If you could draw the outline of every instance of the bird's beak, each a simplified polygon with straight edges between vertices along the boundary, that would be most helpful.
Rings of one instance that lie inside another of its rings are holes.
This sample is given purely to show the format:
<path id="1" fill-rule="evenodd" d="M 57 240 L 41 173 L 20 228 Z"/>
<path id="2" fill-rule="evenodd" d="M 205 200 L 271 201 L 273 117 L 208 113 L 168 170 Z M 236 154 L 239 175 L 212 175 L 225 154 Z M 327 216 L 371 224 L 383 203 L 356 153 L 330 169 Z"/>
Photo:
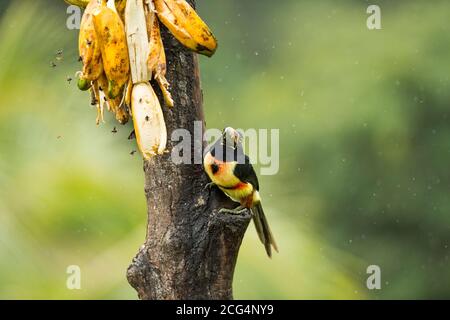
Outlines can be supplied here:
<path id="1" fill-rule="evenodd" d="M 237 145 L 240 141 L 241 136 L 240 135 L 238 131 L 233 128 L 229 127 L 228 127 L 224 129 L 224 136 L 227 137 L 231 138 L 233 142 Z"/>

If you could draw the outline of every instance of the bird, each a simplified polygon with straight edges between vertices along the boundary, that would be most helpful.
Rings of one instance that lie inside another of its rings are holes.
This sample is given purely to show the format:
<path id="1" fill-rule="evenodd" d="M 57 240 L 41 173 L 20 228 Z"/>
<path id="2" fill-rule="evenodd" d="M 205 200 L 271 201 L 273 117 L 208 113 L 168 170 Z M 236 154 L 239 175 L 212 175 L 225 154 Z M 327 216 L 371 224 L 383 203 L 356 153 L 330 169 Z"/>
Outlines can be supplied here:
<path id="1" fill-rule="evenodd" d="M 205 153 L 203 159 L 203 163 L 204 169 L 211 181 L 206 187 L 216 186 L 232 200 L 240 205 L 233 209 L 221 208 L 218 213 L 238 214 L 242 214 L 250 210 L 256 230 L 260 240 L 264 245 L 268 257 L 272 258 L 272 247 L 278 253 L 278 247 L 270 228 L 261 203 L 261 197 L 259 191 L 259 184 L 257 176 L 248 156 L 244 153 L 240 133 L 236 130 L 230 127 L 226 127 L 222 132 L 222 134 Z"/>

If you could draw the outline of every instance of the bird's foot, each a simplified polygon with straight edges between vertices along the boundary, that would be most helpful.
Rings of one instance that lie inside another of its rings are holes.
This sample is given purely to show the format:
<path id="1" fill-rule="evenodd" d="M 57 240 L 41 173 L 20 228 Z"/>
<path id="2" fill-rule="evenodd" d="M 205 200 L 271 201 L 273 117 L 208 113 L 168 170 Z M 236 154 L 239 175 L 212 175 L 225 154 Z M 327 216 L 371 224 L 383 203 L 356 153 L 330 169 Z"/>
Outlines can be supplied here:
<path id="1" fill-rule="evenodd" d="M 239 215 L 245 213 L 247 210 L 247 208 L 240 206 L 239 206 L 234 209 L 231 209 L 223 208 L 219 210 L 219 213 L 226 213 L 230 214 Z"/>
<path id="2" fill-rule="evenodd" d="M 212 182 L 207 183 L 204 187 L 203 190 L 209 190 L 216 184 Z"/>

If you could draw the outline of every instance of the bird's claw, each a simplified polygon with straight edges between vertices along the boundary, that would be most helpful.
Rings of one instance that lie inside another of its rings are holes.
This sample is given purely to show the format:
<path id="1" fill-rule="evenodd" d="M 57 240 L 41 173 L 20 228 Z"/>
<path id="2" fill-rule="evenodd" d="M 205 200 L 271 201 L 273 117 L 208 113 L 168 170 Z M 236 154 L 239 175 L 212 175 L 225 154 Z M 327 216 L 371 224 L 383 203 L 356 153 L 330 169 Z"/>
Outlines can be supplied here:
<path id="1" fill-rule="evenodd" d="M 216 184 L 212 182 L 207 183 L 204 187 L 203 190 L 209 190 Z"/>
<path id="2" fill-rule="evenodd" d="M 238 208 L 232 209 L 223 208 L 219 210 L 219 213 L 225 213 L 237 215 L 240 215 L 246 212 L 247 210 L 247 208 L 240 206 L 236 207 Z"/>

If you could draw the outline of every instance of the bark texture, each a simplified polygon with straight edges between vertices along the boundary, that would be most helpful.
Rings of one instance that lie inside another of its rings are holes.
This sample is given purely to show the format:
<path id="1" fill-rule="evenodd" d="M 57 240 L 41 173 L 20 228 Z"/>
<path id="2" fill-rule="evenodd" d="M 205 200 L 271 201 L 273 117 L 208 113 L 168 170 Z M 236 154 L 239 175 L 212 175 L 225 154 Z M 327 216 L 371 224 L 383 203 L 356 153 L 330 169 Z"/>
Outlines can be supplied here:
<path id="1" fill-rule="evenodd" d="M 172 162 L 169 153 L 144 162 L 145 188 L 148 210 L 148 222 L 146 239 L 127 271 L 128 282 L 137 290 L 140 299 L 232 299 L 232 284 L 234 271 L 240 245 L 251 217 L 250 213 L 239 215 L 219 214 L 219 208 L 233 208 L 238 206 L 216 188 L 205 189 L 205 185 L 209 182 L 201 164 L 176 164 Z M 201 88 L 197 56 L 183 48 L 166 29 L 162 28 L 163 39 L 166 51 L 168 66 L 167 77 L 172 86 L 171 90 L 176 106 L 171 109 L 163 107 L 168 134 L 168 150 L 171 151 L 174 144 L 169 140 L 174 129 L 186 128 L 194 138 L 194 122 L 199 121 L 204 125 Z M 192 143 L 191 158 L 200 157 L 205 144 L 201 139 Z M 155 90 L 161 98 L 158 88 L 154 85 Z"/>

